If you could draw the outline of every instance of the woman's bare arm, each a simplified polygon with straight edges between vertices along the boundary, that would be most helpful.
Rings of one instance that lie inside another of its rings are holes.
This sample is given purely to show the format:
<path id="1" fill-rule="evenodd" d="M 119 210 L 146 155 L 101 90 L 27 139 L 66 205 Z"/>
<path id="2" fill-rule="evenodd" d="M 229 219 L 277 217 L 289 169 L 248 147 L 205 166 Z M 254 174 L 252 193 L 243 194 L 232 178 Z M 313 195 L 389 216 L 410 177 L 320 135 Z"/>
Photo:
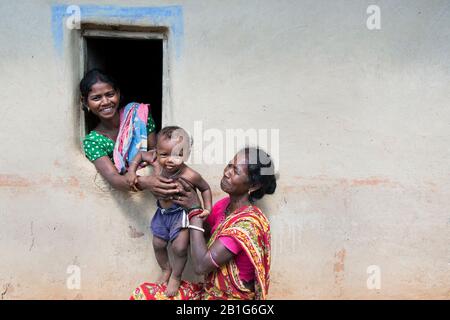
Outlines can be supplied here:
<path id="1" fill-rule="evenodd" d="M 191 255 L 193 259 L 195 272 L 199 274 L 206 274 L 218 268 L 214 263 L 220 266 L 229 262 L 235 255 L 229 250 L 217 239 L 208 250 L 206 244 L 203 232 L 194 229 L 190 229 L 190 239 Z M 202 228 L 203 226 L 203 219 L 196 217 L 192 217 L 189 224 Z"/>
<path id="2" fill-rule="evenodd" d="M 156 134 L 157 133 L 153 132 L 149 134 L 147 138 L 147 150 L 150 151 L 156 149 L 156 145 L 157 141 L 156 138 Z"/>
<path id="3" fill-rule="evenodd" d="M 209 250 L 206 245 L 206 241 L 204 237 L 204 233 L 196 229 L 192 228 L 190 231 L 190 239 L 191 255 L 193 259 L 195 272 L 199 274 L 205 274 L 217 268 L 214 262 L 219 266 L 228 263 L 235 255 L 230 251 L 218 240 L 213 243 Z M 182 187 L 177 198 L 172 201 L 186 208 L 192 208 L 200 205 L 200 200 L 196 191 L 182 178 L 178 180 Z M 194 216 L 189 221 L 190 225 L 202 228 L 205 219 L 198 216 Z"/>
<path id="4" fill-rule="evenodd" d="M 114 189 L 125 191 L 130 191 L 130 187 L 125 177 L 125 176 L 119 174 L 116 168 L 112 162 L 106 155 L 95 160 L 93 163 L 100 174 Z"/>

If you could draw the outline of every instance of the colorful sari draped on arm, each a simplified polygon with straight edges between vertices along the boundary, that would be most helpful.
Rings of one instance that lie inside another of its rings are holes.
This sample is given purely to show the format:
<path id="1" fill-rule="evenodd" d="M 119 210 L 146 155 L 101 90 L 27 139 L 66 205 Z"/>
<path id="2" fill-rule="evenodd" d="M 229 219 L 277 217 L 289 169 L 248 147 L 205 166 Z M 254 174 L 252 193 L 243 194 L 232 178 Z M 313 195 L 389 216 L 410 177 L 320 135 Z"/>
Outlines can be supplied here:
<path id="1" fill-rule="evenodd" d="M 219 225 L 211 237 L 208 243 L 208 248 L 219 236 L 224 236 L 233 237 L 241 246 L 243 250 L 247 255 L 255 268 L 255 292 L 251 291 L 244 286 L 239 276 L 239 272 L 234 259 L 208 275 L 205 286 L 204 299 L 223 299 L 266 300 L 268 291 L 270 279 L 270 229 L 268 220 L 258 208 L 254 206 L 249 206 L 244 208 L 240 212 L 232 214 Z"/>
<path id="2" fill-rule="evenodd" d="M 128 163 L 135 157 L 138 152 L 143 151 L 147 151 L 147 122 L 149 110 L 149 104 L 130 103 L 125 106 L 124 110 L 120 115 L 120 127 L 118 136 L 115 145 L 113 155 L 114 163 L 119 173 L 123 174 L 128 167 Z"/>
<path id="3" fill-rule="evenodd" d="M 265 300 L 267 297 L 270 279 L 270 229 L 268 220 L 260 210 L 260 209 L 254 206 L 247 206 L 232 214 L 225 219 L 217 228 L 211 237 L 208 243 L 208 248 L 221 236 L 225 236 L 232 237 L 239 242 L 255 268 L 255 290 L 251 291 L 245 287 L 239 276 L 239 270 L 233 258 L 226 264 L 215 270 L 208 275 L 204 284 L 193 284 L 183 280 L 178 293 L 175 297 L 169 298 L 172 300 L 189 299 L 200 300 L 229 300 L 233 299 L 252 300 Z M 143 300 L 168 299 L 164 294 L 165 285 L 159 285 L 148 283 L 144 283 L 135 290 L 131 297 L 132 300 L 143 299 Z"/>

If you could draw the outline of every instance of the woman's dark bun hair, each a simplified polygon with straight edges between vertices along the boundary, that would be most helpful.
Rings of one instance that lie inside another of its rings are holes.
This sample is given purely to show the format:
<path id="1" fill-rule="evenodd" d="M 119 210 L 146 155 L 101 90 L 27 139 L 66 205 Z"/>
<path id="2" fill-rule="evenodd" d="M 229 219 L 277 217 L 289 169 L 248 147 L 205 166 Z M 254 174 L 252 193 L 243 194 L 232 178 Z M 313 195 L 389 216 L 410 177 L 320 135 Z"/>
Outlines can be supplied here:
<path id="1" fill-rule="evenodd" d="M 118 85 L 114 78 L 113 78 L 102 71 L 103 70 L 97 69 L 91 69 L 91 70 L 87 72 L 81 81 L 79 86 L 81 95 L 84 101 L 87 99 L 88 95 L 92 88 L 92 86 L 98 82 L 101 82 L 109 84 L 113 87 L 114 90 L 118 90 Z"/>
<path id="2" fill-rule="evenodd" d="M 260 199 L 267 194 L 273 194 L 276 189 L 276 182 L 274 166 L 273 162 L 270 156 L 264 151 L 258 148 L 251 147 L 247 147 L 243 149 L 245 153 L 246 158 L 248 162 L 248 174 L 250 181 L 251 186 L 260 186 L 260 188 L 250 193 L 249 198 L 250 202 Z"/>

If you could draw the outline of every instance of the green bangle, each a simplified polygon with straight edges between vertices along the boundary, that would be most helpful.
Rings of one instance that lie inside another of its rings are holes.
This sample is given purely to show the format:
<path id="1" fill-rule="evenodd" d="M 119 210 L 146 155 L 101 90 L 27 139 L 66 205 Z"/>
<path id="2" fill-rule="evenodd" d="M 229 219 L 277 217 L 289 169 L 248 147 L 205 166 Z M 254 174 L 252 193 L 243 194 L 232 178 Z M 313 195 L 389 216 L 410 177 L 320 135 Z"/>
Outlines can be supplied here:
<path id="1" fill-rule="evenodd" d="M 198 205 L 196 206 L 194 206 L 188 209 L 188 212 L 190 212 L 197 209 L 203 209 L 202 206 Z"/>

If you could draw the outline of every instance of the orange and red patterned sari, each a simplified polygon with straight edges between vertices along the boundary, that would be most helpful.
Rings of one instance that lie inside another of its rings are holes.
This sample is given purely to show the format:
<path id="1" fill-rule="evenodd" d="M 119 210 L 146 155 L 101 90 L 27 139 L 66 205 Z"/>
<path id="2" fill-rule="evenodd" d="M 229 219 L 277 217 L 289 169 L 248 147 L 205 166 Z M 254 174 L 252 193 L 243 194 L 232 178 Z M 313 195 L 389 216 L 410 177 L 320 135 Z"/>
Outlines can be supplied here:
<path id="1" fill-rule="evenodd" d="M 255 269 L 255 290 L 251 291 L 245 287 L 239 276 L 239 271 L 234 259 L 212 272 L 207 276 L 204 284 L 194 284 L 186 281 L 182 281 L 180 286 L 179 293 L 174 297 L 169 298 L 172 300 L 229 300 L 233 299 L 246 300 L 265 300 L 267 297 L 270 279 L 270 229 L 268 220 L 257 206 L 248 206 L 240 209 L 229 216 L 218 226 L 206 246 L 210 247 L 215 240 L 220 236 L 224 236 L 233 237 L 240 245 L 251 261 Z M 145 283 L 136 288 L 130 299 L 135 300 L 163 300 L 170 299 L 163 294 L 167 285 L 160 285 L 149 283 Z"/>

